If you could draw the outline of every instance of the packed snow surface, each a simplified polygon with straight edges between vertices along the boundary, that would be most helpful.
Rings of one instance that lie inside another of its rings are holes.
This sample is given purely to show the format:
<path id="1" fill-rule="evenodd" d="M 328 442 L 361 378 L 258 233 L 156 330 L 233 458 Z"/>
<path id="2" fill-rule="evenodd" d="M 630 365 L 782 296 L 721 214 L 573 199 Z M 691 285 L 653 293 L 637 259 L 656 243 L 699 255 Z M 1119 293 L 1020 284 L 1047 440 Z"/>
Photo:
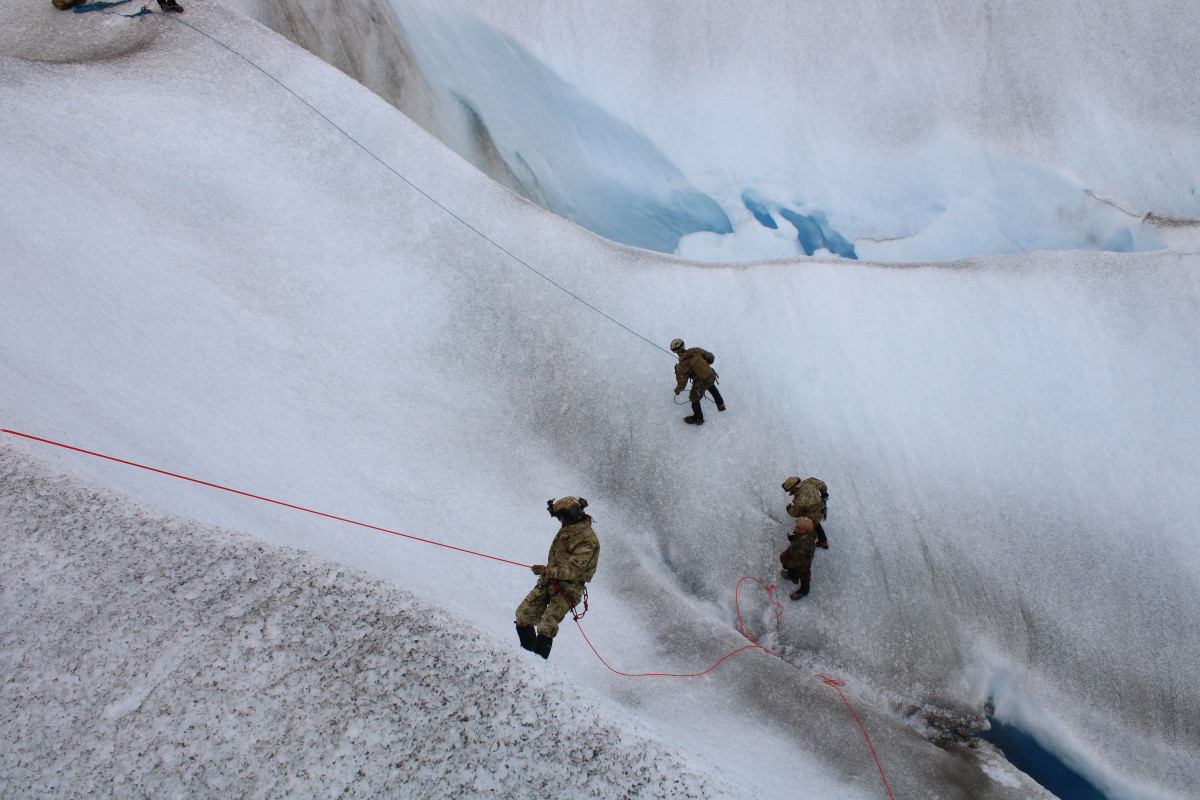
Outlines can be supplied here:
<path id="1" fill-rule="evenodd" d="M 491 795 L 507 797 L 723 796 L 730 789 L 698 773 L 627 719 L 614 724 L 611 704 L 600 703 L 464 621 L 392 585 L 325 559 L 165 515 L 43 469 L 5 444 L 1 458 L 0 550 L 5 584 L 0 639 L 4 672 L 5 734 L 0 743 L 4 796 L 75 796 L 88 787 L 110 796 L 337 796 L 385 796 L 407 786 L 407 796 L 441 798 Z M 30 633 L 51 629 L 65 633 L 49 640 Z"/>
<path id="2" fill-rule="evenodd" d="M 351 794 L 544 796 L 561 779 L 578 795 L 886 797 L 861 729 L 819 674 L 842 680 L 897 797 L 1026 798 L 1040 790 L 989 748 L 937 748 L 939 729 L 981 720 L 986 706 L 1044 740 L 1113 798 L 1187 798 L 1200 794 L 1200 629 L 1199 458 L 1200 278 L 1186 198 L 1152 218 L 1177 244 L 1155 252 L 1044 252 L 903 265 L 801 255 L 736 265 L 694 261 L 604 240 L 510 192 L 346 75 L 223 4 L 194 0 L 182 16 L 58 13 L 50 4 L 0 0 L 0 276 L 0 426 L 514 562 L 507 564 L 310 514 L 4 434 L 0 611 L 4 615 L 1 793 L 25 798 L 49 791 L 148 796 L 173 791 L 319 794 L 343 782 Z M 582 629 L 607 663 L 623 673 L 700 672 L 745 643 L 738 622 L 775 654 L 747 650 L 700 679 L 628 678 L 608 670 L 569 621 L 546 663 L 518 652 L 511 617 L 555 531 L 544 500 L 568 493 L 589 498 L 603 555 Z M 821 476 L 830 485 L 829 551 L 817 553 L 812 596 L 777 611 L 744 575 L 772 583 L 789 521 L 780 482 L 790 474 Z M 680 423 L 666 343 L 677 336 L 715 352 L 729 410 L 697 428 Z M 1080 139 L 1069 151 L 1099 198 L 1117 194 Z M 544 52 L 524 47 L 616 120 L 622 115 Z M 694 166 L 638 120 L 628 122 L 687 178 Z M 1187 124 L 1164 103 L 1148 135 L 1169 138 Z M 830 230 L 853 238 L 829 207 L 790 209 Z M 442 756 L 455 743 L 487 766 L 455 772 Z M 435 736 L 442 698 L 469 718 Z M 541 736 L 598 759 L 552 760 Z M 1162 31 L 1174 6 L 1152 6 L 1145 24 Z M 749 204 L 774 217 L 773 197 L 760 189 Z M 285 764 L 264 759 L 262 741 L 277 742 Z M 416 663 L 444 664 L 437 687 Z M 513 26 L 536 18 L 514 4 Z"/>

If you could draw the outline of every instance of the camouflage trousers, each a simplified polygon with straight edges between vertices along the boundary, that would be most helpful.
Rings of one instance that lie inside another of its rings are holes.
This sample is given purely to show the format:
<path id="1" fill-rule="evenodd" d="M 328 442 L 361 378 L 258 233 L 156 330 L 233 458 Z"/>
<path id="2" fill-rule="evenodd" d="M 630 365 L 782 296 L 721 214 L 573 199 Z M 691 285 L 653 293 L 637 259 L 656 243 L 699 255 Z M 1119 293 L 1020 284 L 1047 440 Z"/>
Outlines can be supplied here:
<path id="1" fill-rule="evenodd" d="M 790 536 L 791 544 L 780 555 L 781 564 L 791 580 L 798 580 L 803 583 L 808 583 L 811 579 L 811 566 L 816 548 L 817 536 L 815 532 L 807 533 L 795 533 Z"/>
<path id="2" fill-rule="evenodd" d="M 579 582 L 553 581 L 544 577 L 539 579 L 535 587 L 525 598 L 516 610 L 516 625 L 523 627 L 536 627 L 538 633 L 549 638 L 556 637 L 560 623 L 572 606 L 582 601 L 584 590 L 584 584 Z"/>

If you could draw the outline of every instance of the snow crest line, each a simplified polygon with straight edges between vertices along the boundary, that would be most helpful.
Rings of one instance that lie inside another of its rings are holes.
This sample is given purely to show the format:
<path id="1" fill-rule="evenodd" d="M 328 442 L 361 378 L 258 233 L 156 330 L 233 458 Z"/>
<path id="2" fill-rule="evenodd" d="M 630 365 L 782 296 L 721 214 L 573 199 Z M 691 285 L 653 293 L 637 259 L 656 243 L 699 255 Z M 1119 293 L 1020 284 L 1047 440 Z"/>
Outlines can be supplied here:
<path id="1" fill-rule="evenodd" d="M 475 551 L 369 524 L 257 495 L 209 482 L 72 446 L 51 440 L 7 429 L 0 429 L 1 432 L 48 444 L 156 473 L 228 492 L 245 497 L 262 501 L 369 529 L 439 546 L 467 554 L 482 557 L 528 569 L 531 565 L 521 563 Z"/>

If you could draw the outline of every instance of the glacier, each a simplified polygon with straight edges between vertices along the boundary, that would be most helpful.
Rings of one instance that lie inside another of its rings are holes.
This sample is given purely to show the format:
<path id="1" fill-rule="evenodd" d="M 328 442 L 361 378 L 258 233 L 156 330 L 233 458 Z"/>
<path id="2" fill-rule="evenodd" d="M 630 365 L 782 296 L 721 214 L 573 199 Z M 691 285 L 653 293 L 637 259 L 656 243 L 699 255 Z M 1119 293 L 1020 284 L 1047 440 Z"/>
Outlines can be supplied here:
<path id="1" fill-rule="evenodd" d="M 404 37 L 404 10 L 383 3 L 188 3 L 187 14 L 138 17 L 57 12 L 49 4 L 2 0 L 0 107 L 0 426 L 529 564 L 553 535 L 543 507 L 548 495 L 584 494 L 605 549 L 583 626 L 608 662 L 626 672 L 697 672 L 742 645 L 738 610 L 751 634 L 777 655 L 744 652 L 703 679 L 630 679 L 611 673 L 566 625 L 549 662 L 521 659 L 511 632 L 530 575 L 515 569 L 3 435 L 4 794 L 36 797 L 47 785 L 100 794 L 219 794 L 232 785 L 273 796 L 345 788 L 351 796 L 529 795 L 565 770 L 579 796 L 671 796 L 670 771 L 698 796 L 886 797 L 861 730 L 819 675 L 837 677 L 867 730 L 897 797 L 1038 797 L 1041 789 L 986 744 L 937 747 L 938 728 L 997 716 L 1034 734 L 1114 799 L 1195 796 L 1200 282 L 1190 185 L 1195 148 L 1192 7 L 1155 3 L 1134 14 L 1115 3 L 943 10 L 929 28 L 926 5 L 814 7 L 804 23 L 827 33 L 806 58 L 836 58 L 844 84 L 803 83 L 829 99 L 858 84 L 896 92 L 903 55 L 921 52 L 928 76 L 887 108 L 816 103 L 824 119 L 790 118 L 833 153 L 904 146 L 911 125 L 871 125 L 850 136 L 861 117 L 944 100 L 908 150 L 910 172 L 933 141 L 986 142 L 1007 164 L 1036 164 L 1014 187 L 1071 197 L 1127 226 L 1129 240 L 1098 245 L 980 251 L 959 232 L 926 230 L 951 261 L 884 256 L 863 245 L 865 218 L 835 213 L 833 175 L 872 171 L 832 157 L 828 182 L 766 169 L 785 145 L 760 138 L 733 152 L 735 181 L 691 135 L 725 146 L 789 104 L 760 103 L 766 93 L 797 91 L 762 74 L 721 84 L 756 60 L 789 55 L 777 4 L 546 9 L 536 4 L 460 7 L 509 38 L 713 199 L 736 229 L 681 237 L 678 254 L 650 251 L 600 237 L 506 188 L 429 131 L 440 118 L 441 78 L 422 72 L 420 56 L 390 71 L 379 60 Z M 446 698 L 469 698 L 477 682 L 512 702 L 475 704 L 461 738 L 436 739 L 428 749 L 501 766 L 459 775 L 387 728 L 388 707 L 355 708 L 355 678 L 338 670 L 297 669 L 289 695 L 253 681 L 255 658 L 287 660 L 377 641 L 390 656 L 453 664 Z M 735 594 L 747 574 L 772 582 L 787 523 L 779 481 L 790 474 L 817 474 L 831 485 L 830 551 L 817 554 L 812 595 L 779 617 L 761 592 Z M 669 391 L 672 359 L 655 346 L 677 336 L 715 351 L 729 410 L 698 431 L 679 422 Z M 328 619 L 335 597 L 435 621 L 439 634 L 412 651 L 380 639 L 358 616 L 313 627 L 308 638 L 272 622 L 286 607 L 270 596 L 239 606 L 255 569 L 302 609 L 287 611 L 289 627 Z M 823 218 L 859 259 L 803 255 L 780 210 Z M 251 18 L 289 32 L 309 15 L 315 50 L 369 43 L 357 62 L 368 88 Z M 1023 102 L 1024 79 L 1072 101 L 1025 117 L 1020 131 L 996 122 Z M 571 754 L 596 745 L 593 728 L 612 733 L 593 763 L 520 745 L 522 730 L 549 731 Z M 225 722 L 181 738 L 170 723 L 191 702 L 229 709 Z M 1119 42 L 1120 63 L 1087 73 L 1081 85 L 1051 79 L 1101 45 Z M 993 92 L 959 97 L 964 68 L 989 54 Z M 189 584 L 161 580 L 186 546 L 197 565 L 220 565 Z M 281 727 L 290 706 L 337 721 L 337 734 L 316 735 L 302 721 Z M 225 766 L 182 768 L 173 753 L 235 753 Z M 244 757 L 277 739 L 288 763 L 277 767 Z M 410 117 L 389 102 L 408 92 L 426 104 Z M 242 670 L 230 687 L 205 684 L 215 668 Z M 496 737 L 474 740 L 478 716 L 495 717 Z M 646 112 L 671 87 L 670 115 Z M 109 613 L 54 613 L 56 601 Z M 748 204 L 776 217 L 776 229 L 760 224 Z M 740 263 L 687 253 L 720 249 Z"/>
<path id="2" fill-rule="evenodd" d="M 549 14 L 539 8 L 391 0 L 420 79 L 439 97 L 439 123 L 426 126 L 463 155 L 551 210 L 618 241 L 704 260 L 749 260 L 824 251 L 887 261 L 943 260 L 974 255 L 1081 249 L 1120 251 L 1159 249 L 1166 243 L 1143 217 L 1153 211 L 1200 217 L 1196 188 L 1200 167 L 1188 23 L 1170 23 L 1178 4 L 1134 9 L 1127 3 L 970 5 L 955 11 L 869 1 L 797 10 L 786 2 L 757 2 L 751 11 L 720 3 L 684 6 L 628 3 Z M 748 191 L 810 219 L 818 213 L 845 243 L 823 248 L 806 221 L 786 221 L 788 237 L 766 237 L 739 201 Z M 665 192 L 681 198 L 674 207 L 717 202 L 725 214 L 674 213 L 669 229 L 661 220 Z M 615 119 L 627 121 L 642 137 L 618 136 Z M 398 106 L 420 118 L 415 102 Z M 1194 24 L 1195 10 L 1179 9 Z"/>

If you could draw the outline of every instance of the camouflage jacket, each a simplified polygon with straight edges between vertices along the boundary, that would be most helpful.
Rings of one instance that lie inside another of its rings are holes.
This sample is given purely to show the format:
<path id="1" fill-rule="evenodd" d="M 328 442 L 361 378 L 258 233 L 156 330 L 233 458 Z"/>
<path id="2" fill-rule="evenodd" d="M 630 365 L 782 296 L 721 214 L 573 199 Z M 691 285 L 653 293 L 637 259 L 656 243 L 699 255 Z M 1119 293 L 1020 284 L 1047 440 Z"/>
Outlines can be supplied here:
<path id="1" fill-rule="evenodd" d="M 599 541 L 591 526 L 592 518 L 585 514 L 582 520 L 576 523 L 562 526 L 556 535 L 550 548 L 543 577 L 562 581 L 583 583 L 591 580 L 596 570 L 599 554 Z"/>
<path id="2" fill-rule="evenodd" d="M 826 519 L 826 507 L 825 498 L 828 494 L 826 483 L 811 476 L 803 480 L 791 490 L 792 500 L 787 508 L 787 513 L 793 518 L 808 517 L 815 522 Z"/>
<path id="3" fill-rule="evenodd" d="M 716 360 L 714 354 L 698 347 L 685 349 L 679 356 L 679 360 L 675 367 L 675 373 L 677 381 L 676 392 L 682 391 L 686 386 L 688 380 L 693 379 L 700 385 L 709 386 L 716 375 L 710 365 Z"/>

